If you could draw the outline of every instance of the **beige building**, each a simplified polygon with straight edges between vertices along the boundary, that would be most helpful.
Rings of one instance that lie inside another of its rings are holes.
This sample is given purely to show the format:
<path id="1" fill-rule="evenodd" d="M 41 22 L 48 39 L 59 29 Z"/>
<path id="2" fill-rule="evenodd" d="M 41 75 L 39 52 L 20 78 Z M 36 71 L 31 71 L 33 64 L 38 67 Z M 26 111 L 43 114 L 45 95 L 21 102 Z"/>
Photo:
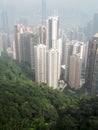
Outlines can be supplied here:
<path id="1" fill-rule="evenodd" d="M 37 35 L 33 33 L 31 28 L 29 27 L 25 27 L 25 26 L 18 24 L 20 25 L 16 25 L 15 28 L 15 46 L 16 58 L 19 62 L 23 61 L 29 63 L 31 67 L 31 69 L 35 70 L 33 69 L 35 69 L 34 56 L 34 46 L 37 45 L 38 45 L 39 41 L 39 39 Z"/>
<path id="2" fill-rule="evenodd" d="M 19 62 L 23 61 L 27 61 L 28 57 L 28 53 L 26 52 L 31 52 L 27 50 L 29 49 L 30 51 L 29 47 L 30 48 L 29 44 L 30 42 L 30 36 L 32 33 L 32 29 L 30 27 L 26 27 L 20 24 L 16 25 L 15 25 L 14 29 L 15 28 L 14 36 L 15 34 L 15 46 L 16 54 L 16 58 Z"/>
<path id="3" fill-rule="evenodd" d="M 81 72 L 81 65 L 82 65 L 80 57 L 77 55 L 72 55 L 71 57 L 70 55 L 70 60 L 69 73 L 69 86 L 74 89 L 76 89 L 80 88 L 80 84 Z"/>

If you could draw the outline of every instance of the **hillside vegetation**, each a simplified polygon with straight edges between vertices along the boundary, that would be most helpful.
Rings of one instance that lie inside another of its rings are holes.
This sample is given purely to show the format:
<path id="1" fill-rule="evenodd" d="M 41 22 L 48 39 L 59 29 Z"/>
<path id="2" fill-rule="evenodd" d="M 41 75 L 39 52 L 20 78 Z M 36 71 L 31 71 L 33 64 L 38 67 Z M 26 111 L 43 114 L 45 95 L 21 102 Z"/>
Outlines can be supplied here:
<path id="1" fill-rule="evenodd" d="M 64 93 L 57 90 L 53 90 L 53 89 L 43 84 L 38 84 L 33 82 L 34 78 L 34 75 L 29 66 L 25 63 L 21 64 L 15 61 L 5 59 L 1 57 L 0 60 L 0 130 L 98 130 L 98 97 L 96 96 L 91 97 L 91 96 L 82 97 L 80 96 L 69 96 L 64 94 Z"/>

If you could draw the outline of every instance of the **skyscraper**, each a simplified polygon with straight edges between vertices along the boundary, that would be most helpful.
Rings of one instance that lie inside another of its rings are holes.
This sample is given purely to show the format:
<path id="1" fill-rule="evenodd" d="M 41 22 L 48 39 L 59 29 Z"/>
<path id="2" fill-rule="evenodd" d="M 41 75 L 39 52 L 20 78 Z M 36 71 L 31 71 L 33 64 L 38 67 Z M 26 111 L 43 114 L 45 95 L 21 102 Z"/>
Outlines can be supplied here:
<path id="1" fill-rule="evenodd" d="M 8 24 L 8 19 L 7 12 L 5 11 L 2 12 L 3 25 L 3 29 L 4 33 L 8 33 L 7 34 L 9 33 Z"/>
<path id="2" fill-rule="evenodd" d="M 56 45 L 56 49 L 57 49 L 59 53 L 58 62 L 58 78 L 60 81 L 61 71 L 61 67 L 62 55 L 62 38 L 59 38 L 57 41 Z"/>
<path id="3" fill-rule="evenodd" d="M 0 55 L 3 51 L 3 45 L 2 38 L 2 34 L 0 32 Z"/>
<path id="4" fill-rule="evenodd" d="M 29 51 L 30 55 L 30 61 L 31 69 L 35 70 L 35 57 L 34 50 L 34 46 L 37 46 L 39 43 L 38 39 L 39 39 L 37 35 L 36 34 L 32 34 L 30 37 L 30 53 Z"/>
<path id="5" fill-rule="evenodd" d="M 55 89 L 59 88 L 58 87 L 58 70 L 59 66 L 58 68 L 59 62 L 59 53 L 57 49 L 49 49 L 51 50 L 47 51 L 46 58 L 46 83 L 50 86 L 51 86 Z"/>
<path id="6" fill-rule="evenodd" d="M 80 84 L 81 70 L 81 61 L 80 56 L 76 55 L 72 55 L 71 57 L 70 55 L 70 59 L 69 72 L 69 82 L 68 82 L 70 87 L 74 89 L 76 89 L 80 88 Z"/>
<path id="7" fill-rule="evenodd" d="M 0 51 L 6 53 L 7 53 L 8 43 L 8 35 L 5 33 L 0 33 Z"/>
<path id="8" fill-rule="evenodd" d="M 47 47 L 48 49 L 55 48 L 56 48 L 56 44 L 57 40 L 59 37 L 59 20 L 58 16 L 54 17 L 49 17 L 49 19 L 47 21 Z"/>
<path id="9" fill-rule="evenodd" d="M 15 42 L 16 54 L 16 58 L 19 62 L 23 61 L 28 63 L 30 64 L 32 69 L 34 69 L 34 65 L 35 67 L 34 62 L 34 45 L 37 45 L 39 43 L 39 39 L 36 34 L 34 34 L 32 33 L 32 29 L 28 27 L 26 28 L 25 26 L 21 25 L 16 25 L 15 28 Z"/>
<path id="10" fill-rule="evenodd" d="M 97 91 L 98 93 L 98 33 L 92 38 L 93 39 L 89 41 L 88 52 L 87 63 L 86 72 L 85 87 L 87 91 L 88 92 L 93 94 L 94 93 Z"/>
<path id="11" fill-rule="evenodd" d="M 72 56 L 73 50 L 73 46 L 71 42 L 67 41 L 65 41 L 64 46 L 64 56 L 62 57 L 64 57 L 63 61 L 64 59 L 65 70 L 64 79 L 67 83 L 68 82 L 69 74 L 69 70 L 70 58 L 71 54 Z"/>
<path id="12" fill-rule="evenodd" d="M 85 47 L 86 43 L 78 41 L 72 41 L 73 47 L 73 54 L 79 54 L 81 61 L 82 59 L 82 63 L 83 63 L 86 57 L 85 56 L 86 51 L 85 53 Z"/>
<path id="13" fill-rule="evenodd" d="M 21 48 L 20 35 L 23 34 L 24 30 L 25 29 L 23 25 L 15 25 L 14 29 L 15 43 L 16 54 L 16 58 L 20 63 L 22 59 L 21 58 Z"/>
<path id="14" fill-rule="evenodd" d="M 35 81 L 40 83 L 41 82 L 47 83 L 46 82 L 46 46 L 42 44 L 40 44 L 34 47 L 35 63 Z"/>
<path id="15" fill-rule="evenodd" d="M 39 35 L 39 40 L 40 44 L 42 44 L 46 45 L 46 26 L 42 25 L 40 25 L 39 27 L 38 25 L 37 31 L 38 37 Z"/>
<path id="16" fill-rule="evenodd" d="M 95 15 L 94 13 L 93 24 L 93 30 L 94 28 L 93 32 L 94 36 L 97 32 L 98 34 L 98 13 L 96 13 Z"/>
<path id="17" fill-rule="evenodd" d="M 72 41 L 73 47 L 73 54 L 81 53 L 80 52 L 80 45 L 78 41 Z"/>
<path id="18" fill-rule="evenodd" d="M 86 54 L 87 53 L 86 48 L 87 48 L 86 43 L 75 40 L 71 41 L 69 41 L 65 39 L 63 45 L 63 65 L 65 66 L 65 70 L 64 79 L 67 83 L 69 79 L 69 70 L 70 60 L 70 56 L 75 55 L 77 55 L 77 53 L 80 58 L 83 66 L 85 66 L 87 57 Z M 81 67 L 82 69 L 82 66 Z"/>

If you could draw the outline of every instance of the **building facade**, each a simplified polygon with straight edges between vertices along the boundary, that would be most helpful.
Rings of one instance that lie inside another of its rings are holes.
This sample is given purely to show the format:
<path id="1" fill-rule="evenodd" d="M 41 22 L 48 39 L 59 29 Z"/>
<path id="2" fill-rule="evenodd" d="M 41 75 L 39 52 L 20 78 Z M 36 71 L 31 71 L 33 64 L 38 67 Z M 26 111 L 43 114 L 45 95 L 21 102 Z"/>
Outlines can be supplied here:
<path id="1" fill-rule="evenodd" d="M 70 60 L 69 73 L 69 82 L 68 83 L 71 88 L 75 89 L 79 89 L 80 88 L 80 84 L 81 72 L 81 60 L 79 56 L 80 55 L 72 55 L 71 57 L 70 55 Z"/>
<path id="2" fill-rule="evenodd" d="M 39 83 L 41 82 L 46 83 L 46 46 L 42 44 L 40 44 L 34 47 L 35 63 L 35 81 Z"/>
<path id="3" fill-rule="evenodd" d="M 49 18 L 46 23 L 47 25 L 47 41 L 46 39 L 47 43 L 47 48 L 49 48 L 47 49 L 56 48 L 56 44 L 57 40 L 59 37 L 59 20 L 58 16 L 54 17 L 49 17 Z"/>
<path id="4" fill-rule="evenodd" d="M 55 89 L 59 88 L 58 87 L 58 73 L 59 71 L 58 70 L 59 66 L 58 68 L 59 62 L 59 53 L 57 49 L 49 49 L 51 50 L 47 51 L 46 56 L 46 82 L 47 84 Z"/>
<path id="5" fill-rule="evenodd" d="M 89 41 L 88 52 L 87 62 L 86 71 L 86 72 L 85 87 L 87 91 L 87 92 L 92 94 L 97 92 L 98 90 L 98 81 L 97 83 L 98 79 L 98 33 L 92 38 L 93 39 Z"/>

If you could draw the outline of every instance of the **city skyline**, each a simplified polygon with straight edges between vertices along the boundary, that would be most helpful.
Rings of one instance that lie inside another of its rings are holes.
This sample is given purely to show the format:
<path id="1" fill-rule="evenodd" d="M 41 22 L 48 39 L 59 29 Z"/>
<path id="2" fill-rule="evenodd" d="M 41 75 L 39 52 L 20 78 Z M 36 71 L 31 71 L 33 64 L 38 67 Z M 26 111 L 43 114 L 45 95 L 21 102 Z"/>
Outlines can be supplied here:
<path id="1" fill-rule="evenodd" d="M 61 77 L 62 73 L 61 70 L 61 66 L 65 65 L 63 80 L 64 78 L 64 83 L 66 83 L 72 87 L 76 89 L 83 87 L 80 85 L 82 68 L 86 63 L 86 59 L 87 43 L 86 39 L 84 39 L 84 35 L 80 35 L 83 33 L 81 29 L 75 30 L 73 37 L 73 40 L 68 40 L 68 38 L 64 32 L 60 27 L 59 25 L 60 21 L 59 16 L 50 16 L 46 21 L 46 26 L 44 25 L 36 26 L 33 28 L 20 24 L 15 25 L 14 28 L 14 37 L 15 45 L 13 44 L 15 46 L 15 50 L 13 51 L 12 49 L 12 54 L 13 56 L 15 52 L 16 54 L 16 58 L 14 58 L 20 62 L 28 62 L 35 74 L 35 82 L 41 83 L 39 82 L 41 82 L 45 83 L 50 86 L 51 86 L 55 89 L 59 89 L 59 84 L 62 79 Z M 78 59 L 73 59 L 73 60 L 72 64 L 70 64 L 72 60 L 71 59 L 74 55 L 78 55 Z M 75 85 L 71 84 L 69 83 L 71 82 L 72 78 Z M 11 53 L 9 49 L 8 50 L 9 55 L 12 55 L 9 53 Z M 73 75 L 72 77 L 71 74 L 73 68 Z M 1 42 L 1 46 L 3 44 L 2 40 Z M 70 67 L 72 67 L 74 62 L 74 68 Z M 77 72 L 77 67 L 79 73 L 75 73 Z M 75 76 L 76 77 L 74 80 L 73 76 Z M 1 47 L 1 52 L 3 51 Z M 78 67 L 79 63 L 80 65 L 78 69 Z M 77 30 L 77 34 L 75 34 L 76 32 Z M 77 38 L 77 40 L 74 39 Z M 75 87 L 76 84 L 76 88 Z"/>
<path id="2" fill-rule="evenodd" d="M 61 21 L 62 26 L 67 26 L 82 25 L 86 24 L 89 20 L 91 20 L 93 16 L 93 14 L 98 12 L 97 6 L 96 5 L 98 4 L 97 0 L 93 1 L 93 0 L 90 1 L 90 4 L 88 0 L 84 1 L 85 0 L 79 1 L 81 0 L 72 0 L 74 1 L 68 0 L 63 0 L 56 2 L 56 0 L 52 1 L 53 0 L 48 1 L 46 0 L 46 7 L 44 9 L 46 8 L 46 17 L 48 18 L 49 15 L 53 15 L 55 14 L 60 16 L 62 20 Z M 39 25 L 42 21 L 42 0 L 33 1 L 33 3 L 31 0 L 19 1 L 20 0 L 15 1 L 9 0 L 11 1 L 6 0 L 4 1 L 0 1 L 0 5 L 1 9 L 0 10 L 0 26 L 2 26 L 2 14 L 5 10 L 7 12 L 8 16 L 8 20 L 10 25 L 8 26 L 11 26 L 20 21 L 21 17 L 22 17 L 26 20 L 28 24 L 33 25 L 37 25 L 39 22 Z"/>
<path id="3" fill-rule="evenodd" d="M 1 0 L 0 3 L 0 130 L 98 130 L 98 6 L 98 0 L 30 0 Z"/>
<path id="4" fill-rule="evenodd" d="M 25 18 L 21 18 L 18 24 L 18 21 L 14 26 L 14 33 L 11 34 L 15 36 L 13 37 L 12 35 L 12 40 L 9 36 L 11 36 L 9 33 L 8 29 L 7 16 L 7 12 L 4 12 L 3 15 L 4 25 L 3 32 L 1 32 L 1 46 L 0 51 L 2 55 L 2 52 L 6 53 L 11 57 L 19 61 L 20 62 L 27 62 L 31 67 L 35 74 L 35 81 L 39 83 L 42 82 L 56 89 L 62 88 L 60 87 L 62 86 L 58 83 L 61 83 L 63 88 L 65 82 L 69 87 L 76 89 L 77 89 L 81 88 L 84 83 L 86 70 L 87 57 L 88 47 L 88 43 L 90 39 L 98 30 L 97 22 L 98 20 L 98 14 L 96 13 L 93 18 L 91 24 L 86 24 L 88 25 L 84 27 L 78 26 L 71 28 L 64 29 L 63 27 L 61 30 L 60 24 L 61 20 L 59 16 L 60 15 L 52 15 L 47 18 L 43 17 L 44 16 L 43 12 L 41 12 L 42 18 L 41 25 L 37 24 L 37 26 L 29 26 L 29 24 L 26 24 L 26 20 Z M 4 33 L 5 35 L 6 41 L 4 41 Z M 43 22 L 44 18 L 46 22 L 44 24 Z M 63 66 L 63 74 L 61 69 Z M 44 5 L 42 5 L 42 6 L 44 10 Z M 77 74 L 77 70 L 78 68 L 78 72 Z M 63 83 L 62 85 L 62 81 L 63 79 Z M 10 45 L 9 43 L 10 40 Z M 45 48 L 46 50 L 43 49 Z"/>

